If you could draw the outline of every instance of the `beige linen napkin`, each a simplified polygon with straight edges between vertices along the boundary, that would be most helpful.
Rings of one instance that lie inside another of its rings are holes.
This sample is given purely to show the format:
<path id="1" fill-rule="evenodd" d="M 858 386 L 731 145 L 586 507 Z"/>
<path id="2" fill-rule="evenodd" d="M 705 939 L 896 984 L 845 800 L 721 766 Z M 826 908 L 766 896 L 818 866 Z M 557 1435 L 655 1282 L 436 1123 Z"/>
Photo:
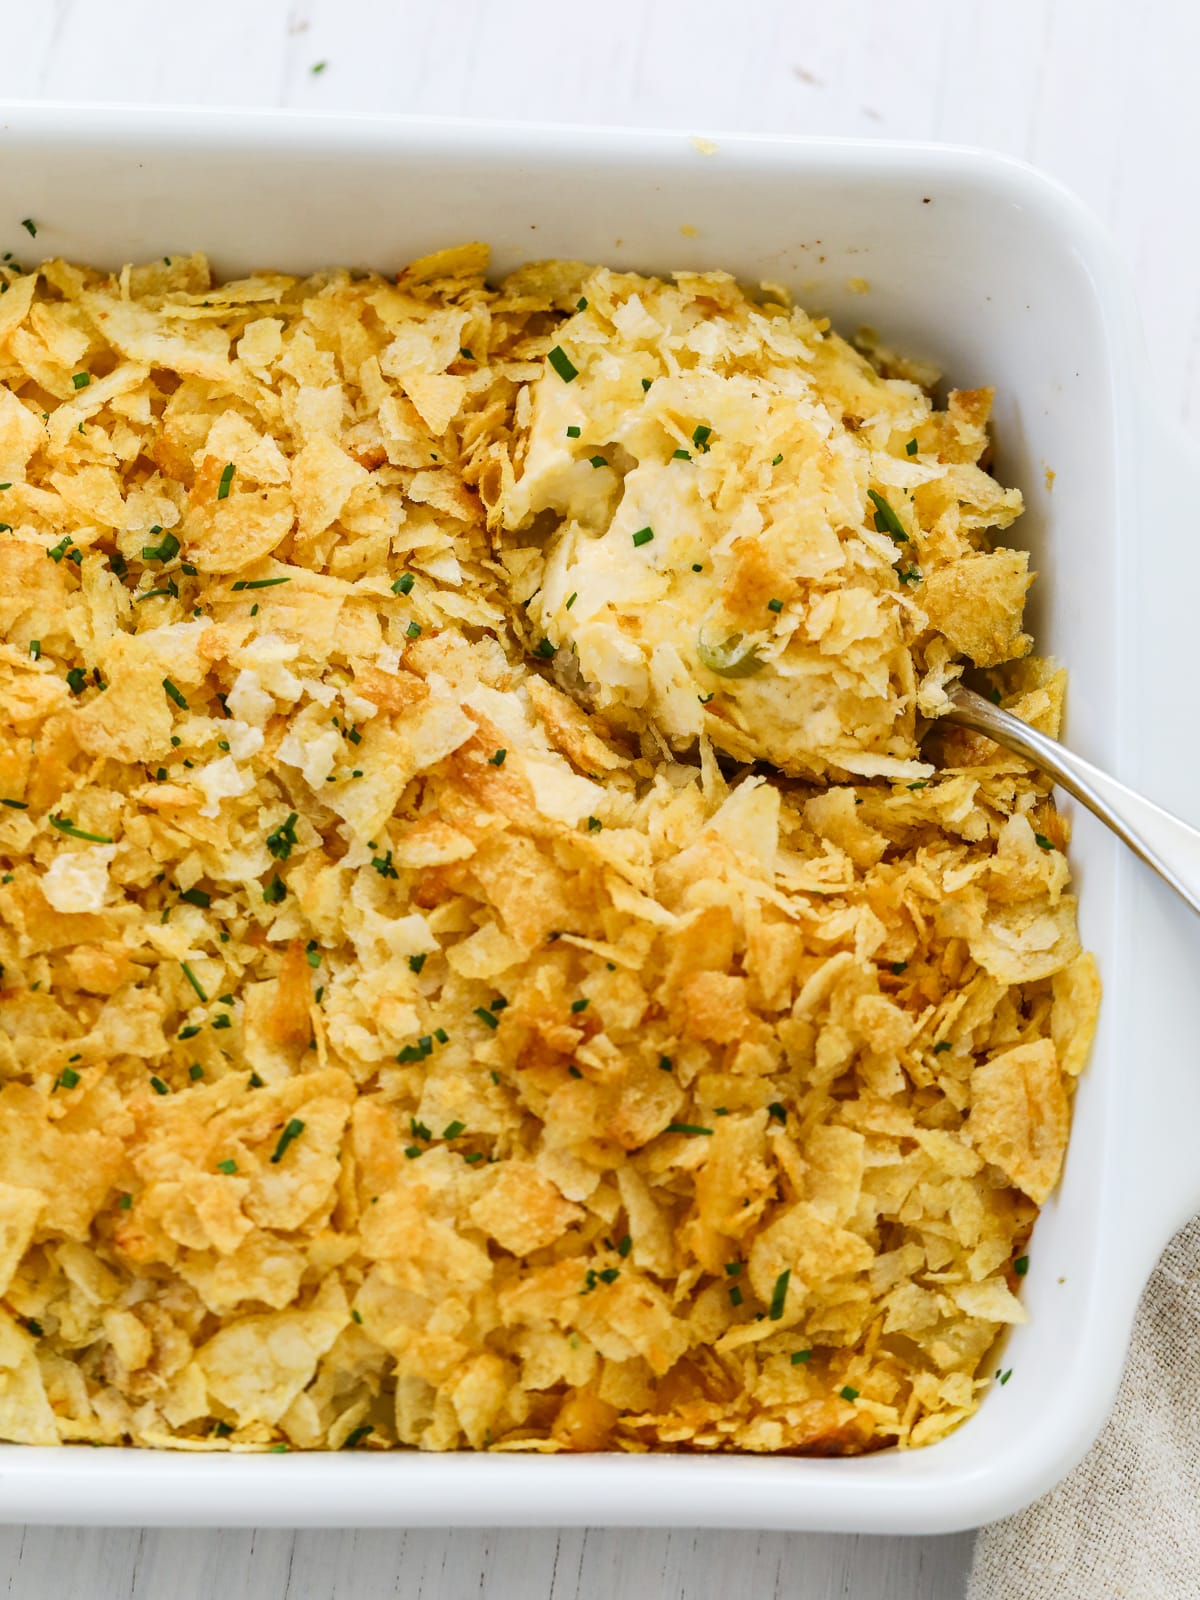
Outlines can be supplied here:
<path id="1" fill-rule="evenodd" d="M 1090 1454 L 1056 1489 L 1022 1513 L 979 1531 L 966 1600 L 1177 1600 L 1195 1600 L 1200 1594 L 1200 1217 L 1175 1237 L 1162 1257 L 1139 1306 L 1133 1340 L 1114 1412 Z"/>

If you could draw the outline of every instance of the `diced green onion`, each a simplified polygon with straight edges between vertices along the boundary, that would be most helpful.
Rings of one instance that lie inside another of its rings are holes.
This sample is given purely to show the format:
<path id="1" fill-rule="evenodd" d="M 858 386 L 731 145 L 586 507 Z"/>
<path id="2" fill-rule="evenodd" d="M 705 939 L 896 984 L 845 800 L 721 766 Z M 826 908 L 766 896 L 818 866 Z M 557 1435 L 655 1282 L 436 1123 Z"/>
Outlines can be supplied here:
<path id="1" fill-rule="evenodd" d="M 561 379 L 568 384 L 578 376 L 578 370 L 572 363 L 560 346 L 555 346 L 548 352 L 547 360 Z"/>
<path id="2" fill-rule="evenodd" d="M 287 1123 L 281 1134 L 275 1150 L 270 1158 L 271 1164 L 278 1164 L 281 1160 L 290 1143 L 300 1136 L 304 1132 L 305 1124 L 301 1119 L 292 1118 Z"/>
<path id="3" fill-rule="evenodd" d="M 783 1314 L 790 1277 L 790 1269 L 785 1269 L 776 1280 L 773 1291 L 768 1311 L 768 1319 L 773 1320 L 779 1320 Z"/>

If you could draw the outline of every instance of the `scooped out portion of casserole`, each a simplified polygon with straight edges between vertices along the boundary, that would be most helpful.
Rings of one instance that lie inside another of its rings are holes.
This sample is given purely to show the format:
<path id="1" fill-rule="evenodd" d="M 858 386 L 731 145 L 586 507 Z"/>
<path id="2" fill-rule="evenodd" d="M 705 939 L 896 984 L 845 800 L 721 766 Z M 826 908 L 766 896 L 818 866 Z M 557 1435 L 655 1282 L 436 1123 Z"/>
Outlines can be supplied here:
<path id="1" fill-rule="evenodd" d="M 752 300 L 721 274 L 648 280 L 562 262 L 529 266 L 492 287 L 482 245 L 417 261 L 394 280 L 352 272 L 217 282 L 200 255 L 104 274 L 58 261 L 0 269 L 0 1008 L 0 1439 L 214 1449 L 740 1450 L 845 1453 L 934 1441 L 971 1412 L 992 1375 L 995 1337 L 1024 1314 L 1018 1294 L 1037 1208 L 1056 1185 L 1100 991 L 1078 941 L 1062 822 L 1035 772 L 976 736 L 925 728 L 953 675 L 973 665 L 1017 714 L 1054 731 L 1064 675 L 1025 653 L 1025 555 L 989 544 L 1021 504 L 982 471 L 988 396 L 980 390 L 933 409 L 930 374 L 872 346 L 863 355 L 769 291 Z"/>
<path id="2" fill-rule="evenodd" d="M 880 366 L 781 298 L 752 302 L 728 276 L 681 274 L 670 282 L 600 271 L 590 274 L 542 374 L 519 405 L 518 476 L 503 498 L 505 527 L 533 532 L 542 558 L 523 571 L 530 623 L 571 656 L 559 674 L 617 726 L 642 736 L 651 725 L 671 751 L 693 750 L 702 736 L 736 760 L 761 760 L 796 776 L 922 779 L 932 772 L 918 749 L 919 721 L 943 708 L 945 684 L 967 664 L 988 667 L 1025 655 L 1032 641 L 1020 629 L 1029 572 L 1026 552 L 992 547 L 985 530 L 1011 524 L 1022 504 L 976 464 L 986 450 L 990 390 L 953 393 L 945 411 L 936 411 L 913 366 L 890 356 Z"/>

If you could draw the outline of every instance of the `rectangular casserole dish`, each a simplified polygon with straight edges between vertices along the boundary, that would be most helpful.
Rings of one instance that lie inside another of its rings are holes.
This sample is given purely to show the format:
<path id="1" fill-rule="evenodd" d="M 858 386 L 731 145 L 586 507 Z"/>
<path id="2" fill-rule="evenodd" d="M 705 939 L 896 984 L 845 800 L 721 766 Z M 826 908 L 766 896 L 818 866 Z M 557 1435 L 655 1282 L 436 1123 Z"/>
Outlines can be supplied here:
<path id="1" fill-rule="evenodd" d="M 1186 643 L 1200 562 L 1175 505 L 1188 481 L 1187 448 L 1154 405 L 1129 292 L 1104 234 L 1070 196 L 1028 168 L 980 152 L 924 147 L 301 115 L 14 105 L 0 109 L 0 247 L 111 266 L 177 251 L 206 249 L 222 276 L 268 266 L 301 273 L 332 263 L 394 271 L 421 252 L 474 238 L 490 241 L 498 274 L 532 257 L 568 256 L 650 271 L 727 268 L 746 280 L 784 282 L 807 309 L 828 311 L 844 333 L 869 322 L 896 348 L 935 359 L 956 386 L 996 385 L 997 476 L 1022 488 L 1029 508 L 1013 533 L 1041 574 L 1029 613 L 1039 652 L 1058 655 L 1072 675 L 1066 737 L 1079 752 L 1187 814 L 1190 767 Z M 1084 942 L 1096 952 L 1107 993 L 1093 1058 L 1079 1089 L 1065 1178 L 1036 1227 L 1025 1294 L 1032 1319 L 1010 1337 L 1003 1358 L 1013 1375 L 955 1435 L 927 1449 L 846 1460 L 666 1456 L 194 1455 L 70 1447 L 51 1451 L 0 1445 L 0 1518 L 114 1523 L 339 1525 L 676 1524 L 927 1534 L 978 1524 L 1018 1509 L 1071 1469 L 1099 1430 L 1114 1396 L 1138 1295 L 1166 1238 L 1200 1202 L 1200 1167 L 1190 1149 L 1200 1114 L 1191 965 L 1200 941 L 1187 916 L 1090 817 L 1068 803 Z M 20 228 L 23 217 L 37 218 L 36 247 Z"/>

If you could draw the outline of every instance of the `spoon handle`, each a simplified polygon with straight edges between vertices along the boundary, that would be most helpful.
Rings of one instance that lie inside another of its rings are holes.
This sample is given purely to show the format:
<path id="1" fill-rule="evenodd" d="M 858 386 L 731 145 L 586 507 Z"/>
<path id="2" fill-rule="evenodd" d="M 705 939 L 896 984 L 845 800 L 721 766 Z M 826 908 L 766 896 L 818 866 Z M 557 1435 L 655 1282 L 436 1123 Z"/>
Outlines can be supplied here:
<path id="1" fill-rule="evenodd" d="M 1200 832 L 1112 778 L 1046 735 L 959 683 L 949 690 L 952 707 L 941 719 L 984 735 L 1033 763 L 1107 825 L 1123 842 L 1181 896 L 1193 911 L 1200 915 Z"/>

